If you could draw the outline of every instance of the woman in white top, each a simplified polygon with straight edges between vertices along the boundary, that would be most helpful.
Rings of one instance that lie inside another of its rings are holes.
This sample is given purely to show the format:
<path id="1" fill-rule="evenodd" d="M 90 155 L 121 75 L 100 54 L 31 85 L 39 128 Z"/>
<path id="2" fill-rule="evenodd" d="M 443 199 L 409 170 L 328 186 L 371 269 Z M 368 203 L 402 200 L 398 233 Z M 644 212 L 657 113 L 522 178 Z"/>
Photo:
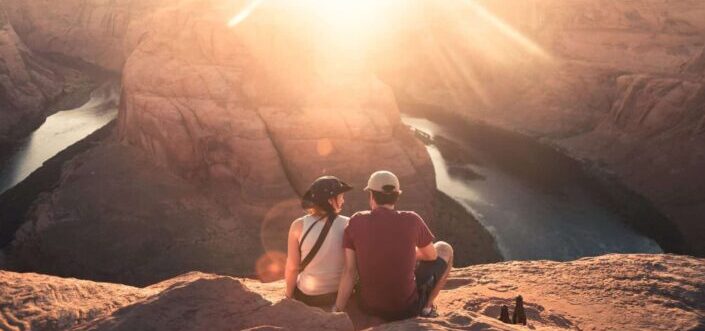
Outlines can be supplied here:
<path id="1" fill-rule="evenodd" d="M 339 215 L 344 202 L 343 194 L 353 188 L 334 176 L 327 176 L 316 179 L 302 199 L 302 207 L 309 213 L 294 221 L 290 228 L 288 239 L 288 250 L 285 275 L 286 283 L 286 296 L 303 302 L 311 306 L 330 307 L 336 300 L 338 287 L 344 266 L 344 250 L 342 244 L 344 230 L 350 218 Z"/>

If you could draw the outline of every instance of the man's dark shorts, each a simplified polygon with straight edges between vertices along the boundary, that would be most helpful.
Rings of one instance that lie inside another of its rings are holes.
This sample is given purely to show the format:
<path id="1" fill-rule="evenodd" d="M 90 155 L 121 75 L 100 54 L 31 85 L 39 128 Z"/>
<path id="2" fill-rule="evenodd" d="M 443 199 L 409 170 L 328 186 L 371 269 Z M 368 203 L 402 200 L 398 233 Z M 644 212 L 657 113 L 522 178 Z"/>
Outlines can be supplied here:
<path id="1" fill-rule="evenodd" d="M 420 261 L 416 269 L 415 273 L 417 289 L 419 292 L 419 301 L 417 307 L 418 311 L 426 305 L 429 296 L 439 280 L 442 278 L 447 268 L 447 262 L 440 257 L 433 261 Z"/>
<path id="2" fill-rule="evenodd" d="M 406 319 L 418 316 L 422 308 L 426 305 L 428 298 L 438 282 L 443 276 L 447 268 L 447 262 L 440 257 L 433 261 L 423 261 L 419 262 L 415 271 L 416 284 L 419 298 L 412 306 L 393 314 L 374 311 L 362 305 L 359 307 L 366 313 L 377 316 L 389 321 Z"/>

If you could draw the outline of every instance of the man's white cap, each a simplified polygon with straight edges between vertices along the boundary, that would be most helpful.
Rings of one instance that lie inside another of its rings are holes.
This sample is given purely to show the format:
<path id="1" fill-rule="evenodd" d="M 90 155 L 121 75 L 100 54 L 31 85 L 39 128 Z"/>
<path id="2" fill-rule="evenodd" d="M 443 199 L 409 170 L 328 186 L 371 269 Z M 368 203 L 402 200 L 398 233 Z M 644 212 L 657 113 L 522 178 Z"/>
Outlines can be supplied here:
<path id="1" fill-rule="evenodd" d="M 386 193 L 390 193 L 394 192 L 401 193 L 399 181 L 398 177 L 390 171 L 377 171 L 370 176 L 367 186 L 364 190 L 367 191 L 374 191 Z"/>

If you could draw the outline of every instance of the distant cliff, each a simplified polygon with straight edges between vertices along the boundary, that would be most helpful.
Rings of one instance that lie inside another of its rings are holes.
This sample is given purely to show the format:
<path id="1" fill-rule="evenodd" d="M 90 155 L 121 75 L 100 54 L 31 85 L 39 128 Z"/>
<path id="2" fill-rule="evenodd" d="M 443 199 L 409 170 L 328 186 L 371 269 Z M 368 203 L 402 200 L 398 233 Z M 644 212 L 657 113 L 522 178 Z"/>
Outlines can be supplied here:
<path id="1" fill-rule="evenodd" d="M 0 125 L 0 147 L 25 135 L 43 121 L 44 108 L 62 92 L 63 78 L 53 70 L 53 66 L 45 62 L 28 49 L 16 33 L 6 14 L 4 3 L 0 1 Z"/>
<path id="2" fill-rule="evenodd" d="M 423 105 L 435 112 L 447 112 L 531 136 L 556 147 L 606 174 L 610 174 L 633 190 L 646 197 L 673 221 L 684 238 L 689 253 L 705 256 L 705 224 L 702 220 L 705 207 L 705 112 L 705 3 L 697 0 L 672 2 L 591 0 L 571 1 L 547 0 L 507 0 L 501 1 L 452 2 L 423 7 L 423 15 L 400 34 L 399 43 L 389 47 L 380 74 L 396 91 L 400 103 Z"/>

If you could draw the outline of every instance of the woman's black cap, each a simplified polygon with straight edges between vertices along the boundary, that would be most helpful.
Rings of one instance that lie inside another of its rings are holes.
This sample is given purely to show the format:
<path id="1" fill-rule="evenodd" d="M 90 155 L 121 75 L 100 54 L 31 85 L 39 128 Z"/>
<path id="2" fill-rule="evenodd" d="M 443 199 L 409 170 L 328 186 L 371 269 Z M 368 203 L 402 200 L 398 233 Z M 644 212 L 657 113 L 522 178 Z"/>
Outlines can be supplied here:
<path id="1" fill-rule="evenodd" d="M 302 208 L 307 209 L 317 206 L 324 207 L 329 199 L 338 195 L 339 194 L 352 190 L 353 187 L 334 176 L 323 176 L 316 179 L 305 193 L 302 199 Z"/>

